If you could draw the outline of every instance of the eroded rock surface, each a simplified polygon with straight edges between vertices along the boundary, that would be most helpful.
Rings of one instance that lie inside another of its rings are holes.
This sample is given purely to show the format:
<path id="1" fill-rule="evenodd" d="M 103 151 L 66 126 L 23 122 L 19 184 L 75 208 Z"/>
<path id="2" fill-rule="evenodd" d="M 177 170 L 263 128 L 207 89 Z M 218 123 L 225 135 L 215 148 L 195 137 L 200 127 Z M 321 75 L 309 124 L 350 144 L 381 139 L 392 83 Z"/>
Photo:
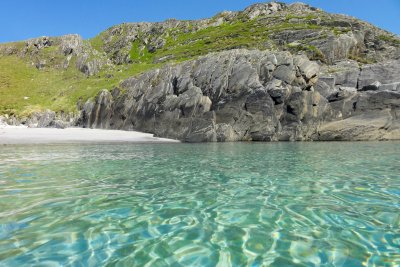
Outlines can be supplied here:
<path id="1" fill-rule="evenodd" d="M 177 139 L 189 142 L 239 141 L 320 140 L 366 140 L 399 139 L 400 93 L 396 84 L 400 79 L 395 77 L 400 65 L 400 61 L 393 61 L 389 64 L 367 65 L 361 68 L 351 62 L 338 64 L 337 72 L 328 73 L 315 62 L 310 61 L 305 55 L 293 55 L 288 52 L 268 52 L 241 50 L 234 50 L 225 52 L 211 54 L 196 60 L 148 72 L 136 78 L 127 79 L 111 92 L 103 89 L 94 101 L 86 102 L 80 121 L 80 125 L 86 127 L 114 129 L 135 130 L 153 133 L 158 136 Z M 376 90 L 360 90 L 376 79 L 381 83 Z M 391 85 L 391 91 L 380 73 L 385 73 L 385 77 Z M 372 79 L 364 79 L 365 72 L 370 72 Z"/>

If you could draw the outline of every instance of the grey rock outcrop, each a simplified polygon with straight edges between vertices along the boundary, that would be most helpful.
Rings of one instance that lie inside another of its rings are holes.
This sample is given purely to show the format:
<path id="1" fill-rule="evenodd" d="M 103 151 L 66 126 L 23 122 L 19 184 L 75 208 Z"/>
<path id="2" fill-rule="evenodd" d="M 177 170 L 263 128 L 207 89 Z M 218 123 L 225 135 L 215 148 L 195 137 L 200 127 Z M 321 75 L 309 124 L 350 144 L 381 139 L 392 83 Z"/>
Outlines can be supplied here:
<path id="1" fill-rule="evenodd" d="M 285 8 L 287 6 L 286 5 L 282 3 L 271 2 L 267 3 L 261 3 L 252 5 L 247 8 L 242 13 L 250 19 L 253 19 L 260 16 L 265 15 L 267 15 L 275 13 Z"/>
<path id="2" fill-rule="evenodd" d="M 373 112 L 369 112 L 359 115 L 350 117 L 346 119 L 332 122 L 324 124 L 319 130 L 318 134 L 319 134 L 318 140 L 333 141 L 351 141 L 355 140 L 357 141 L 380 140 L 398 140 L 400 137 L 400 124 L 399 113 L 398 111 L 394 112 L 389 109 L 385 110 Z"/>
<path id="3" fill-rule="evenodd" d="M 60 43 L 59 48 L 63 54 L 66 58 L 63 67 L 66 68 L 68 67 L 72 57 L 76 56 L 76 65 L 77 69 L 88 76 L 92 76 L 97 74 L 101 69 L 105 65 L 109 64 L 109 60 L 103 55 L 102 55 L 96 50 L 91 47 L 89 43 L 85 42 L 84 41 L 81 36 L 75 34 L 73 35 L 68 35 L 62 36 L 58 38 Z"/>
<path id="4" fill-rule="evenodd" d="M 382 70 L 380 65 L 369 65 L 362 68 L 347 68 L 348 74 L 336 74 L 336 77 L 320 77 L 320 66 L 303 55 L 292 55 L 287 52 L 266 52 L 242 50 L 234 50 L 226 52 L 216 53 L 174 66 L 169 65 L 161 69 L 148 72 L 138 77 L 127 79 L 111 92 L 103 89 L 94 101 L 86 102 L 79 124 L 85 127 L 136 130 L 153 133 L 158 136 L 177 139 L 189 142 L 239 141 L 333 140 L 399 139 L 400 92 L 384 90 L 368 91 L 357 91 L 357 84 L 365 71 Z M 392 63 L 384 67 L 395 69 L 400 65 L 397 60 Z"/>
<path id="5" fill-rule="evenodd" d="M 362 68 L 360 75 L 358 79 L 358 89 L 362 89 L 364 87 L 372 84 L 375 82 L 379 82 L 381 87 L 382 84 L 393 84 L 400 81 L 400 60 L 395 61 L 385 61 L 387 62 L 371 65 L 369 65 Z"/>
<path id="6" fill-rule="evenodd" d="M 70 34 L 72 35 L 67 35 L 60 37 L 60 48 L 64 55 L 67 56 L 72 54 L 76 55 L 80 54 L 83 51 L 84 47 L 83 40 L 80 35 L 74 34 Z"/>
<path id="7" fill-rule="evenodd" d="M 17 55 L 30 61 L 37 69 L 41 70 L 47 68 L 64 69 L 68 68 L 72 59 L 75 58 L 76 64 L 76 68 L 88 76 L 96 75 L 104 67 L 110 65 L 111 61 L 95 49 L 92 48 L 89 42 L 83 40 L 81 36 L 76 34 L 71 34 L 58 37 L 49 37 L 45 36 L 28 40 L 24 42 L 5 44 L 0 44 L 0 55 Z"/>
<path id="8" fill-rule="evenodd" d="M 0 126 L 5 125 L 21 126 L 22 125 L 26 126 L 30 128 L 63 128 L 72 127 L 76 125 L 79 118 L 78 114 L 69 113 L 71 114 L 63 113 L 57 113 L 53 111 L 49 110 L 44 110 L 46 111 L 32 113 L 29 117 L 18 117 L 6 115 L 0 117 Z"/>

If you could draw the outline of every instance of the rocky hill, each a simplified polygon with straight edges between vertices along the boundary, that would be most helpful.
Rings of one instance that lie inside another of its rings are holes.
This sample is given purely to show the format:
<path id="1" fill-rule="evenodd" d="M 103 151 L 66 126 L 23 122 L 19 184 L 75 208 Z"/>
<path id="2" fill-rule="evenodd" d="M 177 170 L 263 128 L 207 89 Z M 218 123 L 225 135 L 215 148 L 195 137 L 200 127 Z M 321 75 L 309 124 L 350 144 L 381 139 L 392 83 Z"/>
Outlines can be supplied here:
<path id="1" fill-rule="evenodd" d="M 130 23 L 114 26 L 90 40 L 84 40 L 79 36 L 43 37 L 27 41 L 0 45 L 0 111 L 8 123 L 23 123 L 33 126 L 58 126 L 79 125 L 85 127 L 137 130 L 154 133 L 159 136 L 179 139 L 190 142 L 255 140 L 260 141 L 295 140 L 363 140 L 400 139 L 400 39 L 396 36 L 367 23 L 348 16 L 330 14 L 301 3 L 288 5 L 272 2 L 253 5 L 240 12 L 223 12 L 210 19 L 195 21 L 168 20 L 160 23 Z"/>

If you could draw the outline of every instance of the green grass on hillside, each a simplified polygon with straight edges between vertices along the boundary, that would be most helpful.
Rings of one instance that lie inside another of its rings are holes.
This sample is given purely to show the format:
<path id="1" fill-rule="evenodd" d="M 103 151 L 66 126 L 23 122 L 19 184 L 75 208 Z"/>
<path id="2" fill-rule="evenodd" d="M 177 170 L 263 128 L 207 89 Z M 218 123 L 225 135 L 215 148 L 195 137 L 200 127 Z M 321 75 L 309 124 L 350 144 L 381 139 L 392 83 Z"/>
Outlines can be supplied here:
<path id="1" fill-rule="evenodd" d="M 65 70 L 61 69 L 47 68 L 43 70 L 38 69 L 17 56 L 2 56 L 0 59 L 0 114 L 5 114 L 28 115 L 33 112 L 48 109 L 56 111 L 75 112 L 77 103 L 79 99 L 85 101 L 89 98 L 95 96 L 98 91 L 102 89 L 111 89 L 118 85 L 122 80 L 158 66 L 153 64 L 134 64 L 127 66 L 121 66 L 120 70 L 116 70 L 112 72 L 102 73 L 93 77 L 87 77 L 76 69 L 73 63 Z"/>
<path id="2" fill-rule="evenodd" d="M 263 50 L 267 48 L 270 44 L 268 36 L 272 34 L 280 31 L 298 29 L 319 29 L 323 27 L 306 23 L 302 24 L 292 24 L 287 22 L 266 26 L 266 24 L 253 19 L 249 21 L 238 21 L 231 24 L 225 23 L 219 26 L 213 26 L 194 32 L 185 33 L 177 29 L 171 29 L 168 34 L 167 41 L 164 47 L 158 50 L 154 53 L 149 53 L 137 40 L 133 44 L 130 54 L 133 61 L 139 61 L 149 63 L 156 61 L 163 58 L 168 58 L 179 62 L 185 60 L 196 58 L 198 56 L 207 54 L 211 52 L 215 52 L 239 48 L 258 49 Z"/>
<path id="3" fill-rule="evenodd" d="M 395 36 L 387 35 L 379 35 L 378 38 L 380 40 L 391 43 L 392 44 L 395 46 L 396 46 L 400 47 L 400 41 L 399 39 L 394 37 Z"/>
<path id="4" fill-rule="evenodd" d="M 103 35 L 105 33 L 100 33 L 100 34 L 93 38 L 89 40 L 89 42 L 92 47 L 93 48 L 100 52 L 103 52 L 103 48 L 104 44 L 103 39 L 102 41 Z"/>
<path id="5" fill-rule="evenodd" d="M 136 40 L 132 43 L 132 47 L 130 51 L 130 56 L 131 60 L 135 63 L 139 63 L 143 62 L 152 63 L 153 59 L 153 54 L 150 53 L 144 45 L 145 44 L 142 44 L 140 40 Z"/>

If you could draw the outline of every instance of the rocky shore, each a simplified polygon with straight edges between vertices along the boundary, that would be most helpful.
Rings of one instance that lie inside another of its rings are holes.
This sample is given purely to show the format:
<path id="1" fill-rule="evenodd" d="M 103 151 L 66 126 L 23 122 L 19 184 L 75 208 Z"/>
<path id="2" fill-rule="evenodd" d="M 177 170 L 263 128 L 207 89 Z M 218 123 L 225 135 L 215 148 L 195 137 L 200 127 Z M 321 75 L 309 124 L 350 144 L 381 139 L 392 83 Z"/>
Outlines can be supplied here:
<path id="1" fill-rule="evenodd" d="M 311 61 L 305 55 L 293 55 L 287 52 L 276 53 L 256 51 L 235 50 L 226 52 L 212 54 L 193 61 L 149 72 L 136 78 L 129 79 L 121 83 L 121 88 L 116 88 L 112 91 L 103 90 L 93 101 L 89 101 L 85 104 L 78 124 L 83 127 L 132 130 L 134 129 L 188 142 L 259 141 L 300 141 L 357 140 L 385 140 L 400 139 L 400 60 L 359 67 L 357 63 L 352 61 L 343 61 L 331 66 L 323 66 Z"/>
<path id="2" fill-rule="evenodd" d="M 36 68 L 50 68 L 49 63 L 37 64 L 45 49 L 55 52 L 58 45 L 62 55 L 53 58 L 57 68 L 70 68 L 70 62 L 75 62 L 77 68 L 89 78 L 98 74 L 100 70 L 127 69 L 130 64 L 162 64 L 157 68 L 122 80 L 117 87 L 100 90 L 97 96 L 77 102 L 78 109 L 76 113 L 35 112 L 27 117 L 8 115 L 0 117 L 0 123 L 38 127 L 62 128 L 71 127 L 139 131 L 187 142 L 274 141 L 400 140 L 400 38 L 367 23 L 348 16 L 331 14 L 301 3 L 289 5 L 274 2 L 253 5 L 240 12 L 223 12 L 210 19 L 195 21 L 170 20 L 160 23 L 130 23 L 115 26 L 107 30 L 90 42 L 86 42 L 76 35 L 53 38 L 44 37 L 28 41 L 22 50 L 16 45 L 0 46 L 0 55 L 35 59 Z M 212 41 L 223 43 L 215 50 L 207 50 L 212 34 L 216 35 Z M 248 43 L 243 44 L 239 36 L 250 33 Z M 199 50 L 197 55 L 190 45 L 196 43 Z M 225 37 L 217 38 L 221 34 Z"/>
<path id="3" fill-rule="evenodd" d="M 105 90 L 101 91 L 96 98 L 85 103 L 80 115 L 62 115 L 49 111 L 32 116 L 21 121 L 11 117 L 1 119 L 15 125 L 22 124 L 31 127 L 45 127 L 62 128 L 76 126 L 87 128 L 133 130 L 155 134 L 156 136 L 181 140 L 188 142 L 262 141 L 391 140 L 400 139 L 400 60 L 357 67 L 358 63 L 351 61 L 343 61 L 331 66 L 321 65 L 311 61 L 305 55 L 293 55 L 288 52 L 280 52 L 276 53 L 244 50 L 234 50 L 209 55 L 196 60 L 148 72 L 138 77 L 125 80 L 120 87 L 111 91 Z"/>

